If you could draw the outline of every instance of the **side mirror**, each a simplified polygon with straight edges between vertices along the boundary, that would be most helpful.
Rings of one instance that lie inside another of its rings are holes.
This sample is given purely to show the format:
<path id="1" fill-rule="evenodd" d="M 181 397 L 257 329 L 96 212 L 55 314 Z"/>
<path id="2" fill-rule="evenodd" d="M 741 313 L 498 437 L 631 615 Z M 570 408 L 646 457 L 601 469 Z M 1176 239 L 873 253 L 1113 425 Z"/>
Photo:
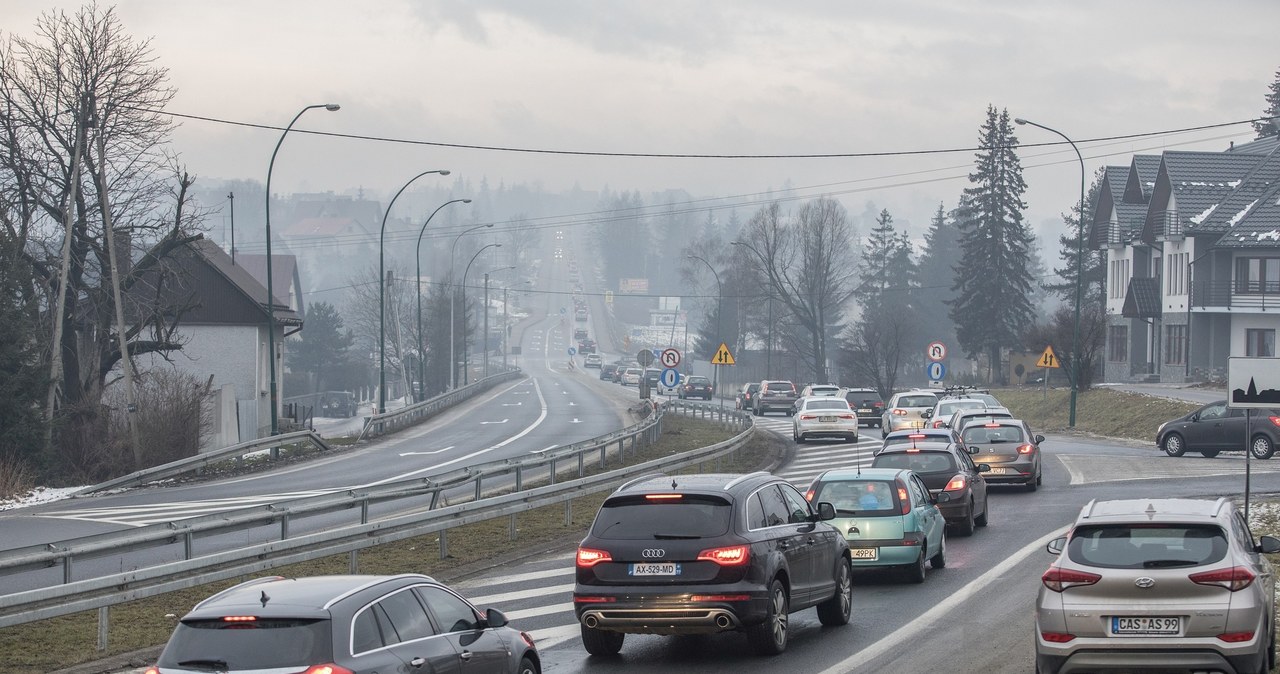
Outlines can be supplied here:
<path id="1" fill-rule="evenodd" d="M 1052 540 L 1046 545 L 1046 549 L 1050 554 L 1059 555 L 1065 548 L 1067 539 L 1064 537 L 1059 537 Z"/>
<path id="2" fill-rule="evenodd" d="M 930 409 L 931 410 L 925 410 L 921 413 L 921 417 L 927 419 L 932 417 L 933 413 L 934 412 Z"/>
<path id="3" fill-rule="evenodd" d="M 951 495 L 944 491 L 938 494 L 936 498 L 936 503 L 947 503 L 951 501 Z"/>
<path id="4" fill-rule="evenodd" d="M 1043 435 L 1036 434 L 1034 438 L 1037 444 L 1044 443 L 1045 439 Z"/>
<path id="5" fill-rule="evenodd" d="M 836 511 L 833 505 L 829 502 L 824 501 L 818 503 L 818 519 L 822 521 L 833 520 L 836 516 Z"/>
<path id="6" fill-rule="evenodd" d="M 970 455 L 975 455 L 981 452 L 981 448 L 977 446 L 967 446 L 967 450 Z"/>
<path id="7" fill-rule="evenodd" d="M 1198 413 L 1194 414 L 1190 417 L 1190 421 L 1194 422 L 1198 422 L 1200 419 L 1200 415 L 1201 414 Z"/>
<path id="8" fill-rule="evenodd" d="M 481 629 L 490 628 L 500 628 L 506 626 L 509 621 L 503 612 L 495 608 L 488 608 L 484 619 L 478 627 Z"/>
<path id="9" fill-rule="evenodd" d="M 976 464 L 977 472 L 982 473 L 988 472 L 991 470 L 991 466 L 987 464 L 983 463 Z"/>
<path id="10" fill-rule="evenodd" d="M 1270 554 L 1280 552 L 1280 539 L 1270 536 L 1260 536 L 1259 543 L 1256 548 L 1256 551 L 1261 553 Z"/>

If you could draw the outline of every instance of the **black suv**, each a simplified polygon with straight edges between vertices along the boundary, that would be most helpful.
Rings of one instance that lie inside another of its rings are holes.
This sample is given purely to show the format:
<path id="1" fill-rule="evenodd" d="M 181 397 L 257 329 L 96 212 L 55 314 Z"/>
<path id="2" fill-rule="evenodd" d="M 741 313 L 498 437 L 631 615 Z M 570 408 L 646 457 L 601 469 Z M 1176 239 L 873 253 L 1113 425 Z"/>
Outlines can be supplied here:
<path id="1" fill-rule="evenodd" d="M 585 649 L 593 655 L 615 655 L 621 648 L 625 633 L 683 635 L 745 630 L 752 648 L 759 654 L 779 654 L 788 646 L 788 614 L 815 605 L 822 624 L 836 626 L 849 623 L 852 598 L 850 555 L 845 536 L 824 521 L 835 518 L 834 506 L 825 502 L 816 503 L 816 512 L 790 483 L 767 472 L 746 474 L 650 475 L 625 484 L 605 500 L 577 553 L 574 604 Z"/>
<path id="2" fill-rule="evenodd" d="M 150 674 L 173 672 L 351 672 L 454 671 L 538 674 L 541 660 L 530 635 L 507 627 L 507 618 L 494 608 L 481 615 L 467 600 L 433 579 L 416 573 L 391 576 L 342 575 L 292 578 L 270 577 L 245 582 L 207 598 L 181 619 Z"/>
<path id="3" fill-rule="evenodd" d="M 865 424 L 872 428 L 881 426 L 884 409 L 884 403 L 883 399 L 877 390 L 866 388 L 847 388 L 843 393 L 846 400 L 857 415 L 860 424 Z"/>

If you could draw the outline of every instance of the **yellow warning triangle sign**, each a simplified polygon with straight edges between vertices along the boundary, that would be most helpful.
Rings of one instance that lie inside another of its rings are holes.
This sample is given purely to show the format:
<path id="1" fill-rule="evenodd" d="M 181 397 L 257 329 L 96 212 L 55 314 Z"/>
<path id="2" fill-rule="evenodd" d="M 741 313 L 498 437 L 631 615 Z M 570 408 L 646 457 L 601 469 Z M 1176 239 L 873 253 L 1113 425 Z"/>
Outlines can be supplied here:
<path id="1" fill-rule="evenodd" d="M 726 343 L 721 343 L 714 356 L 713 355 L 712 363 L 718 365 L 735 365 L 735 360 Z"/>
<path id="2" fill-rule="evenodd" d="M 1035 365 L 1035 367 L 1042 368 L 1060 368 L 1060 365 L 1051 345 L 1046 347 L 1042 355 Z"/>

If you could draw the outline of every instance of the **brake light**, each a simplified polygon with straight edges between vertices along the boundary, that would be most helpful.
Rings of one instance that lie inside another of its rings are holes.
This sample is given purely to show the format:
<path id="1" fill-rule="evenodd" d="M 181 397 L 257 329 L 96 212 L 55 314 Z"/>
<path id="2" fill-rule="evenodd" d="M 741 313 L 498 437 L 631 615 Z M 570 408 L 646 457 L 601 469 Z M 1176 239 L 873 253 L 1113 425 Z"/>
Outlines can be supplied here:
<path id="1" fill-rule="evenodd" d="M 906 416 L 907 412 L 904 410 L 895 408 L 890 412 L 893 414 L 899 416 Z"/>
<path id="2" fill-rule="evenodd" d="M 935 421 L 932 427 L 936 429 L 939 428 L 943 428 L 944 426 L 944 422 L 942 421 Z"/>
<path id="3" fill-rule="evenodd" d="M 925 434 L 919 433 L 913 433 L 906 436 L 912 440 L 916 440 L 923 439 L 927 437 Z"/>
<path id="4" fill-rule="evenodd" d="M 750 600 L 750 595 L 742 594 L 734 595 L 693 595 L 689 598 L 691 602 L 737 602 Z"/>
<path id="5" fill-rule="evenodd" d="M 815 492 L 812 488 L 806 491 L 805 496 L 806 501 L 812 502 Z"/>
<path id="6" fill-rule="evenodd" d="M 158 667 L 152 666 L 145 669 L 143 674 L 160 674 Z"/>
<path id="7" fill-rule="evenodd" d="M 967 485 L 967 478 L 963 475 L 956 475 L 948 482 L 944 490 L 945 491 L 959 491 L 965 489 Z"/>
<path id="8" fill-rule="evenodd" d="M 906 488 L 899 483 L 897 491 L 901 506 L 900 512 L 903 515 L 909 514 L 911 509 L 911 503 Z"/>
<path id="9" fill-rule="evenodd" d="M 321 665 L 313 665 L 302 673 L 304 674 L 355 674 L 350 670 L 335 664 L 323 664 Z"/>
<path id="10" fill-rule="evenodd" d="M 1000 426 L 999 424 L 995 423 L 988 423 L 984 424 L 985 429 L 986 428 L 999 428 Z"/>
<path id="11" fill-rule="evenodd" d="M 723 566 L 738 566 L 745 565 L 750 559 L 749 546 L 741 545 L 727 547 L 707 549 L 700 552 L 696 559 L 700 561 L 710 561 Z"/>
<path id="12" fill-rule="evenodd" d="M 683 498 L 683 494 L 646 494 L 645 498 L 648 500 L 679 500 Z"/>
<path id="13" fill-rule="evenodd" d="M 250 622 L 258 620 L 253 616 L 225 616 L 221 619 L 225 622 Z"/>
<path id="14" fill-rule="evenodd" d="M 1017 450 L 1019 454 L 1032 454 L 1035 450 L 1035 446 L 1031 444 L 1023 444 L 1018 447 Z"/>
<path id="15" fill-rule="evenodd" d="M 1042 576 L 1042 582 L 1050 591 L 1062 592 L 1071 587 L 1092 585 L 1102 580 L 1100 575 L 1086 572 L 1062 569 L 1056 566 L 1051 566 Z"/>
<path id="16" fill-rule="evenodd" d="M 1244 589 L 1252 583 L 1256 576 L 1248 568 L 1240 566 L 1234 566 L 1230 568 L 1191 574 L 1188 579 L 1199 585 L 1215 585 L 1229 590 L 1233 592 Z"/>
<path id="17" fill-rule="evenodd" d="M 535 644 L 534 640 L 530 634 L 526 632 L 522 631 L 519 633 L 521 638 L 530 648 L 534 648 Z"/>
<path id="18" fill-rule="evenodd" d="M 817 418 L 816 415 L 808 414 L 800 416 L 800 420 L 812 420 Z"/>
<path id="19" fill-rule="evenodd" d="M 616 602 L 616 598 L 609 596 L 574 596 L 574 603 L 611 603 Z"/>
<path id="20" fill-rule="evenodd" d="M 1216 636 L 1220 640 L 1229 643 L 1238 643 L 1251 641 L 1255 633 L 1251 631 L 1246 632 L 1242 632 L 1224 633 Z"/>
<path id="21" fill-rule="evenodd" d="M 580 547 L 577 552 L 576 565 L 582 568 L 589 568 L 601 562 L 611 562 L 612 558 L 610 553 L 606 551 Z"/>
<path id="22" fill-rule="evenodd" d="M 1041 632 L 1041 637 L 1046 641 L 1052 643 L 1066 643 L 1075 639 L 1075 635 L 1067 633 L 1047 632 Z"/>
<path id="23" fill-rule="evenodd" d="M 1269 416 L 1268 418 L 1271 423 L 1276 426 L 1280 427 L 1280 416 Z"/>
<path id="24" fill-rule="evenodd" d="M 848 420 L 854 419 L 855 418 L 853 414 L 839 414 L 841 415 L 837 415 L 839 419 Z"/>

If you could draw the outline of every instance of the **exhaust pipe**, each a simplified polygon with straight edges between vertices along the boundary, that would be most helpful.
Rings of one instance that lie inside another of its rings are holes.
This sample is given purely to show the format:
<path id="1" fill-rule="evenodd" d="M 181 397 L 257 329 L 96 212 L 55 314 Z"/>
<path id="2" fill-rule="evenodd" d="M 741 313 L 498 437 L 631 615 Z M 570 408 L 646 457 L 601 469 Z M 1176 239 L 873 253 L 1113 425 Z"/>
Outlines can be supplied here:
<path id="1" fill-rule="evenodd" d="M 592 629 L 596 628 L 598 624 L 598 618 L 593 614 L 588 614 L 583 618 L 583 623 L 587 628 Z"/>
<path id="2" fill-rule="evenodd" d="M 726 629 L 730 627 L 732 623 L 730 619 L 727 615 L 721 614 L 716 617 L 715 622 L 717 626 L 722 629 Z"/>

